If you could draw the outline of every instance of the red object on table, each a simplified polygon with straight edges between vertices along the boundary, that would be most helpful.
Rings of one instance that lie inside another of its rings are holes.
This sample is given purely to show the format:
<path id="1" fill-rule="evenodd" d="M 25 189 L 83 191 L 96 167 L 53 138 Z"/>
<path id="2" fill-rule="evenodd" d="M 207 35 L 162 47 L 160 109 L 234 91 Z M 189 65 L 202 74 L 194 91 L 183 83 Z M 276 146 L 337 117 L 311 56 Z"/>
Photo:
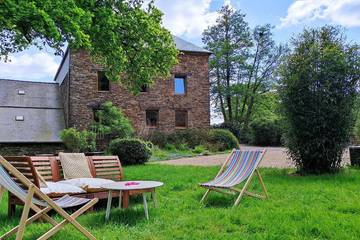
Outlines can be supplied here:
<path id="1" fill-rule="evenodd" d="M 126 185 L 124 186 L 131 186 L 138 185 L 141 183 L 135 182 L 128 182 L 124 184 Z"/>

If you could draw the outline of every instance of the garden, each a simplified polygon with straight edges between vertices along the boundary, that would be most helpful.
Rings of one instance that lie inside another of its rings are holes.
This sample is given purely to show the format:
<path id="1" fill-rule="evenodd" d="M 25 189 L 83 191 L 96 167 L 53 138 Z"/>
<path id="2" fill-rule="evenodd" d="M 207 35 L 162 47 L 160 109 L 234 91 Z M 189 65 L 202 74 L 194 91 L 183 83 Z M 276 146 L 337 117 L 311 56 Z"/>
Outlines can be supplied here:
<path id="1" fill-rule="evenodd" d="M 201 129 L 183 129 L 169 133 L 153 132 L 147 135 L 137 135 L 129 119 L 110 101 L 104 103 L 96 110 L 94 120 L 85 131 L 69 127 L 60 133 L 67 152 L 117 156 L 121 162 L 125 179 L 129 185 L 136 185 L 138 180 L 157 180 L 165 184 L 156 190 L 159 208 L 154 208 L 149 200 L 150 219 L 143 218 L 147 209 L 146 196 L 131 196 L 131 208 L 113 208 L 109 221 L 105 221 L 106 200 L 102 199 L 94 209 L 79 217 L 78 221 L 98 239 L 354 239 L 360 239 L 360 187 L 360 161 L 344 165 L 342 156 L 349 146 L 360 142 L 359 82 L 360 78 L 360 46 L 347 41 L 340 27 L 332 26 L 305 29 L 291 40 L 289 47 L 275 44 L 271 25 L 257 26 L 251 30 L 240 12 L 225 6 L 219 12 L 219 20 L 203 32 L 203 41 L 207 49 L 213 52 L 210 62 L 211 96 L 216 112 L 222 115 L 224 123 Z M 229 166 L 224 164 L 223 172 L 219 172 L 219 166 L 209 167 L 163 165 L 157 162 L 175 158 L 217 154 L 231 152 Z M 264 154 L 264 146 L 284 146 L 294 168 L 258 168 L 262 156 L 255 159 L 253 152 Z M 19 210 L 13 218 L 7 218 L 7 204 L 9 195 L 5 194 L 0 203 L 0 235 L 17 225 L 21 216 Z M 234 185 L 209 185 L 212 192 L 205 201 L 200 202 L 206 190 L 198 185 L 211 180 L 233 175 L 237 177 Z M 28 227 L 23 239 L 34 239 L 51 227 L 49 223 L 39 222 Z M 60 231 L 51 239 L 79 239 L 81 235 L 70 226 L 66 226 L 66 231 Z M 262 187 L 262 178 L 267 188 L 268 199 L 253 199 Z M 255 151 L 242 150 L 239 143 L 259 146 Z M 238 206 L 232 205 L 238 194 L 245 194 Z M 107 203 L 110 210 L 113 188 L 109 192 Z M 127 83 L 136 90 L 143 82 Z M 232 194 L 235 186 L 245 189 Z M 114 64 L 114 73 L 120 70 L 119 64 Z M 150 81 L 150 74 L 145 74 L 144 81 Z M 105 63 L 111 64 L 111 54 Z M 243 169 L 252 169 L 247 174 Z M 155 12 L 155 19 L 161 19 Z M 34 187 L 31 183 L 30 195 Z M 49 213 L 57 219 L 57 215 Z"/>
<path id="2" fill-rule="evenodd" d="M 335 175 L 327 175 L 303 177 L 296 174 L 294 170 L 260 169 L 269 193 L 269 200 L 257 200 L 246 196 L 238 207 L 232 208 L 234 197 L 215 193 L 209 196 L 208 201 L 204 204 L 198 203 L 205 191 L 197 184 L 208 180 L 217 173 L 219 167 L 180 167 L 154 164 L 150 165 L 125 167 L 126 179 L 137 180 L 158 180 L 164 182 L 164 186 L 158 189 L 158 196 L 159 208 L 153 208 L 149 200 L 150 220 L 144 218 L 142 203 L 138 197 L 130 201 L 132 206 L 126 210 L 114 208 L 109 221 L 105 222 L 103 208 L 86 214 L 79 218 L 79 222 L 99 239 L 236 239 L 360 239 L 360 207 L 358 203 L 360 174 L 359 170 L 348 168 Z M 18 224 L 21 211 L 17 211 L 17 217 L 7 218 L 7 202 L 5 196 L 0 205 L 0 234 Z M 37 223 L 29 226 L 23 239 L 34 239 L 51 227 L 47 224 Z M 68 225 L 64 230 L 55 235 L 52 239 L 82 239 L 80 234 Z M 258 190 L 258 182 L 254 181 L 254 187 Z"/>

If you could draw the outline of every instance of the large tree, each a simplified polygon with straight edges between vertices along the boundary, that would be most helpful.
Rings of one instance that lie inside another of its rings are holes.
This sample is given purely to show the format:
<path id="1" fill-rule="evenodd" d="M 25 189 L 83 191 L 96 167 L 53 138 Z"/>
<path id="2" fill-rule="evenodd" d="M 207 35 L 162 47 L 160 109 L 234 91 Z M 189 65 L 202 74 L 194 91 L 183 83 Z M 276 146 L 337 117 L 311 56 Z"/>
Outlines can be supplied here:
<path id="1" fill-rule="evenodd" d="M 177 62 L 177 52 L 170 33 L 161 26 L 162 14 L 159 10 L 155 8 L 152 2 L 145 8 L 142 0 L 69 0 L 65 1 L 59 0 L 0 0 L 0 60 L 7 60 L 10 53 L 22 51 L 33 45 L 39 48 L 52 47 L 58 55 L 62 52 L 63 47 L 68 43 L 71 48 L 80 49 L 85 49 L 89 51 L 94 61 L 107 69 L 107 74 L 112 80 L 117 80 L 128 89 L 136 92 L 145 84 L 151 84 L 157 78 L 167 76 L 171 68 Z"/>
<path id="2" fill-rule="evenodd" d="M 236 80 L 237 82 L 239 65 L 242 65 L 246 61 L 248 53 L 246 52 L 251 43 L 250 31 L 247 23 L 244 19 L 245 15 L 238 11 L 234 11 L 230 6 L 226 5 L 219 12 L 219 16 L 215 24 L 204 31 L 203 36 L 203 41 L 206 45 L 206 48 L 213 52 L 213 54 L 210 59 L 210 73 L 212 88 L 212 93 L 213 100 L 221 111 L 225 121 L 233 121 L 232 97 L 231 86 Z"/>
<path id="3" fill-rule="evenodd" d="M 287 56 L 281 69 L 282 82 L 281 87 L 281 99 L 285 117 L 288 124 L 286 143 L 291 157 L 297 165 L 300 171 L 304 173 L 322 173 L 333 172 L 339 169 L 343 151 L 349 140 L 353 122 L 353 105 L 356 98 L 357 86 L 360 79 L 360 50 L 358 45 L 349 44 L 344 37 L 342 29 L 332 26 L 326 26 L 318 29 L 306 29 L 298 36 L 291 40 L 293 51 Z"/>
<path id="4" fill-rule="evenodd" d="M 272 26 L 269 25 L 257 26 L 251 31 L 247 23 L 244 19 L 244 15 L 239 10 L 235 10 L 228 6 L 224 6 L 219 12 L 219 17 L 215 25 L 209 27 L 203 34 L 203 41 L 208 49 L 214 53 L 210 59 L 210 72 L 212 91 L 212 99 L 216 107 L 224 118 L 225 122 L 238 122 L 246 128 L 251 119 L 258 95 L 269 91 L 276 81 L 275 71 L 279 64 L 281 57 L 285 50 L 285 48 L 275 43 L 272 36 Z"/>

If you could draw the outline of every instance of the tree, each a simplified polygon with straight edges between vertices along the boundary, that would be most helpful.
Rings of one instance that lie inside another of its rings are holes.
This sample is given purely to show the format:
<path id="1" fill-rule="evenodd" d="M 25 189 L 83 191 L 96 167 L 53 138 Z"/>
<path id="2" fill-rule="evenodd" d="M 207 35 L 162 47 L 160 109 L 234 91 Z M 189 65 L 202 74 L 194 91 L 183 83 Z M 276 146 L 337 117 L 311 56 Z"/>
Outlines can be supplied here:
<path id="1" fill-rule="evenodd" d="M 223 115 L 225 122 L 231 122 L 235 121 L 240 122 L 246 129 L 251 119 L 255 103 L 258 95 L 268 92 L 277 80 L 275 75 L 275 71 L 279 64 L 282 56 L 286 49 L 282 46 L 276 44 L 272 37 L 272 27 L 268 24 L 256 27 L 251 31 L 244 19 L 244 15 L 238 10 L 234 10 L 228 6 L 224 6 L 219 13 L 220 15 L 215 25 L 208 28 L 203 34 L 203 41 L 206 45 L 206 48 L 214 53 L 210 58 L 210 70 L 212 99 L 215 104 L 216 109 Z"/>
<path id="2" fill-rule="evenodd" d="M 84 1 L 74 0 L 63 1 L 57 0 L 2 0 L 0 4 L 0 60 L 7 60 L 10 53 L 22 51 L 32 45 L 42 49 L 48 47 L 55 49 L 56 54 L 62 54 L 62 48 L 68 43 L 71 48 L 80 49 L 85 49 L 89 51 L 94 61 L 106 69 L 108 77 L 113 80 L 120 80 L 121 84 L 131 91 L 138 92 L 144 84 L 152 84 L 154 79 L 166 76 L 170 73 L 170 69 L 177 61 L 177 51 L 170 33 L 161 26 L 162 13 L 157 9 L 155 9 L 152 0 L 145 11 L 143 0 L 88 0 Z"/>
<path id="3" fill-rule="evenodd" d="M 250 31 L 247 23 L 244 19 L 244 15 L 239 11 L 234 11 L 230 6 L 226 5 L 219 12 L 219 17 L 214 25 L 205 30 L 203 34 L 203 41 L 206 45 L 206 48 L 213 52 L 213 54 L 210 58 L 210 74 L 212 81 L 212 96 L 214 101 L 220 109 L 225 121 L 232 121 L 233 118 L 231 85 L 237 78 L 239 65 L 244 64 L 247 55 L 246 51 L 247 47 L 251 45 Z"/>
<path id="4" fill-rule="evenodd" d="M 287 122 L 286 144 L 289 150 L 289 154 L 302 173 L 325 173 L 338 171 L 340 165 L 343 151 L 349 140 L 353 122 L 353 105 L 356 98 L 357 84 L 360 79 L 360 53 L 359 46 L 347 43 L 341 28 L 332 26 L 325 26 L 318 29 L 305 29 L 302 34 L 291 40 L 293 50 L 287 57 L 281 68 L 281 99 L 285 117 Z"/>

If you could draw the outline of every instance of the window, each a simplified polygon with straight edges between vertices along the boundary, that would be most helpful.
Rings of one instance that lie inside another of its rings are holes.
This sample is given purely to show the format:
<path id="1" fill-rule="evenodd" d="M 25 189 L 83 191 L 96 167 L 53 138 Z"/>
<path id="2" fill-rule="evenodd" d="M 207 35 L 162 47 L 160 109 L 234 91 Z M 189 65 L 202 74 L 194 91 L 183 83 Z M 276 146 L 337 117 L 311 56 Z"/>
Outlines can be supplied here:
<path id="1" fill-rule="evenodd" d="M 144 84 L 144 85 L 141 86 L 140 92 L 148 92 L 148 86 Z"/>
<path id="2" fill-rule="evenodd" d="M 25 91 L 23 90 L 18 90 L 18 95 L 25 95 Z"/>
<path id="3" fill-rule="evenodd" d="M 186 110 L 176 110 L 175 113 L 175 127 L 180 127 L 182 128 L 187 127 L 188 118 L 188 114 Z"/>
<path id="4" fill-rule="evenodd" d="M 109 91 L 110 89 L 110 83 L 108 79 L 105 74 L 106 73 L 102 71 L 98 71 L 98 91 Z"/>
<path id="5" fill-rule="evenodd" d="M 184 77 L 175 76 L 174 81 L 174 94 L 179 95 L 185 95 L 186 93 L 186 78 Z"/>
<path id="6" fill-rule="evenodd" d="M 158 125 L 159 111 L 157 110 L 147 110 L 146 113 L 146 125 L 150 127 L 157 127 Z"/>
<path id="7" fill-rule="evenodd" d="M 20 115 L 15 117 L 15 121 L 24 121 L 24 116 Z"/>

